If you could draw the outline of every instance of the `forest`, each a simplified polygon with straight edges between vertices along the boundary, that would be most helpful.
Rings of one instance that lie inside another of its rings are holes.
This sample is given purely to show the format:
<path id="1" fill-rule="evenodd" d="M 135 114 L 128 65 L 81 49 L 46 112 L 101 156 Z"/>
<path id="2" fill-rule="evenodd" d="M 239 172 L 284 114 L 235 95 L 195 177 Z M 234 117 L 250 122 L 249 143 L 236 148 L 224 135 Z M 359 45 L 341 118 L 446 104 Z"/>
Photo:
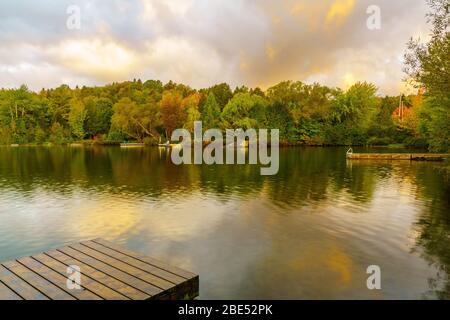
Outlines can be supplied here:
<path id="1" fill-rule="evenodd" d="M 282 145 L 378 145 L 401 144 L 414 147 L 447 146 L 435 136 L 427 135 L 430 131 L 439 131 L 439 119 L 433 119 L 439 115 L 429 104 L 436 102 L 431 97 L 418 95 L 403 97 L 377 97 L 375 85 L 364 83 L 357 83 L 345 91 L 316 84 L 309 85 L 299 82 L 286 81 L 273 86 L 264 92 L 258 88 L 252 89 L 241 87 L 233 90 L 225 83 L 201 90 L 194 90 L 184 85 L 171 82 L 165 84 L 152 80 L 145 81 L 135 80 L 129 82 L 115 83 L 101 87 L 85 87 L 72 89 L 65 85 L 36 93 L 29 91 L 25 84 L 18 89 L 4 89 L 0 91 L 0 144 L 50 143 L 61 144 L 85 140 L 99 143 L 137 141 L 152 144 L 167 140 L 173 130 L 177 128 L 192 130 L 194 121 L 202 119 L 204 129 L 215 128 L 279 128 Z M 399 110 L 400 98 L 404 105 L 403 111 Z"/>
<path id="2" fill-rule="evenodd" d="M 0 89 L 0 144 L 64 144 L 74 142 L 109 144 L 125 141 L 137 141 L 152 145 L 166 141 L 175 128 L 185 128 L 192 131 L 194 121 L 202 119 L 204 131 L 210 128 L 232 129 L 243 128 L 276 128 L 280 130 L 280 143 L 284 145 L 367 145 L 371 146 L 399 144 L 409 147 L 428 148 L 432 151 L 448 151 L 450 147 L 449 137 L 450 127 L 450 59 L 449 6 L 447 2 L 435 0 L 436 6 L 428 16 L 433 26 L 431 38 L 426 44 L 412 38 L 408 44 L 405 56 L 405 71 L 410 82 L 416 87 L 418 94 L 407 96 L 379 96 L 375 85 L 360 81 L 346 90 L 316 84 L 306 84 L 299 81 L 284 81 L 265 90 L 258 88 L 237 87 L 233 89 L 225 83 L 198 90 L 170 81 L 166 83 L 156 80 L 143 81 L 139 79 L 96 87 L 79 87 L 73 88 L 65 85 L 32 93 L 25 84 L 17 89 Z"/>

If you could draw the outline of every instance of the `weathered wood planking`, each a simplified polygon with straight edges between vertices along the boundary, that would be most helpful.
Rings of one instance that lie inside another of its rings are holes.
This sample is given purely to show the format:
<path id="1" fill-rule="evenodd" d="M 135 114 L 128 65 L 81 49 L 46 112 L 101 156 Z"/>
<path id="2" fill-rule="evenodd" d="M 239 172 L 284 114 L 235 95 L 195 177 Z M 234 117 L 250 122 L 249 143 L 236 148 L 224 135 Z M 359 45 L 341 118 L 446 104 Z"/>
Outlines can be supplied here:
<path id="1" fill-rule="evenodd" d="M 199 276 L 195 274 L 167 264 L 142 254 L 125 249 L 103 239 L 97 239 L 71 245 L 57 249 L 7 262 L 0 264 L 0 300 L 112 300 L 193 299 L 199 295 Z M 69 276 L 67 272 L 68 267 L 74 265 L 80 267 L 81 289 L 69 289 L 66 284 Z"/>
<path id="2" fill-rule="evenodd" d="M 362 159 L 397 160 L 423 161 L 440 161 L 450 157 L 450 155 L 446 154 L 441 154 L 421 153 L 423 154 L 415 153 L 412 154 L 408 153 L 348 153 L 347 156 L 348 159 Z"/>

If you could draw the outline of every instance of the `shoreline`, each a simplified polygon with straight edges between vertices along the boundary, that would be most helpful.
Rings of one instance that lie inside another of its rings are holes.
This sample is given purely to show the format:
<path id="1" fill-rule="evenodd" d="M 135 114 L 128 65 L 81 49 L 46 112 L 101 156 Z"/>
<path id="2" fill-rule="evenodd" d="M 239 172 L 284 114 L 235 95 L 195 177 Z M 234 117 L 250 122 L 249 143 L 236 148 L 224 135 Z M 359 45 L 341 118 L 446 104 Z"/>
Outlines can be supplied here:
<path id="1" fill-rule="evenodd" d="M 75 148 L 96 147 L 119 147 L 125 143 L 123 142 L 117 142 L 107 141 L 105 142 L 74 142 L 59 144 L 49 143 L 51 142 L 39 144 L 37 143 L 15 144 L 0 144 L 0 147 L 14 148 L 23 147 L 71 147 Z M 380 145 L 363 145 L 359 144 L 353 145 L 331 145 L 323 144 L 325 145 L 312 144 L 290 143 L 280 143 L 279 146 L 281 148 L 295 148 L 300 147 L 321 148 L 352 147 L 381 149 L 382 148 L 392 149 L 419 150 L 427 150 L 427 149 L 409 146 L 402 144 Z M 153 144 L 143 144 L 142 147 L 162 147 L 157 145 Z M 124 142 L 131 145 L 137 142 Z M 426 152 L 434 153 L 430 151 Z"/>

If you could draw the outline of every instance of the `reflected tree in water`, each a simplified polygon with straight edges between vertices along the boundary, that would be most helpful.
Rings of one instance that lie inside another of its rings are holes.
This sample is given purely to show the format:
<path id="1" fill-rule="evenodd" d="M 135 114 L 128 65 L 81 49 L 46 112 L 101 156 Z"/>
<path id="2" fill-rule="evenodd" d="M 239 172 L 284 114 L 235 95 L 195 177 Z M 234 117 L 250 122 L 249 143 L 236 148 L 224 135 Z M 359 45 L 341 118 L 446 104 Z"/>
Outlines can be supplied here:
<path id="1" fill-rule="evenodd" d="M 425 296 L 435 296 L 441 299 L 450 299 L 450 213 L 449 209 L 450 205 L 450 166 L 433 166 L 431 167 L 424 167 L 417 171 L 417 180 L 421 190 L 431 203 L 428 207 L 426 212 L 421 216 L 417 223 L 419 235 L 417 239 L 417 246 L 416 250 L 420 249 L 425 259 L 431 264 L 437 267 L 439 271 L 434 279 L 429 279 L 430 290 Z"/>

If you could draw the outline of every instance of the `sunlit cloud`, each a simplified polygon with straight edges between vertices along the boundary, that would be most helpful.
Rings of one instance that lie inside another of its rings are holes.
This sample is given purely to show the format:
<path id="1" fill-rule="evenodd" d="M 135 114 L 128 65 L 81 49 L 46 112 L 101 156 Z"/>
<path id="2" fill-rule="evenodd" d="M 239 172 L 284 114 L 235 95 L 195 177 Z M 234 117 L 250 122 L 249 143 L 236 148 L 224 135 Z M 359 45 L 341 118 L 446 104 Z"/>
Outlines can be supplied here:
<path id="1" fill-rule="evenodd" d="M 122 77 L 127 76 L 137 69 L 139 65 L 137 56 L 133 51 L 114 42 L 108 41 L 106 42 L 100 39 L 72 40 L 65 41 L 53 47 L 49 48 L 48 53 L 61 65 L 78 73 L 86 74 L 107 81 L 116 77 Z"/>
<path id="2" fill-rule="evenodd" d="M 277 53 L 277 50 L 270 44 L 269 43 L 266 47 L 266 54 L 269 60 L 269 61 L 273 61 L 276 57 Z"/>
<path id="3" fill-rule="evenodd" d="M 427 36 L 427 29 L 425 15 L 427 9 L 425 1 L 409 0 L 378 0 L 382 15 L 382 30 L 370 31 L 366 28 L 367 7 L 373 3 L 368 0 L 324 0 L 318 1 L 296 0 L 279 1 L 263 0 L 208 1 L 204 0 L 119 0 L 111 2 L 81 0 L 77 2 L 81 9 L 81 30 L 71 31 L 66 28 L 67 6 L 72 3 L 68 0 L 35 4 L 22 0 L 0 2 L 0 87 L 13 87 L 25 83 L 33 90 L 57 86 L 64 82 L 70 85 L 97 85 L 136 78 L 183 82 L 195 88 L 226 82 L 233 86 L 242 85 L 268 87 L 284 80 L 319 81 L 324 85 L 346 87 L 355 81 L 366 80 L 375 84 L 381 93 L 396 94 L 403 84 L 402 58 L 407 40 L 412 36 Z M 37 79 L 32 75 L 37 73 L 41 76 Z"/>
<path id="4" fill-rule="evenodd" d="M 344 20 L 351 13 L 355 6 L 355 0 L 334 0 L 333 3 L 327 13 L 326 18 L 326 22 L 329 24 L 337 24 L 337 25 L 341 24 Z"/>

